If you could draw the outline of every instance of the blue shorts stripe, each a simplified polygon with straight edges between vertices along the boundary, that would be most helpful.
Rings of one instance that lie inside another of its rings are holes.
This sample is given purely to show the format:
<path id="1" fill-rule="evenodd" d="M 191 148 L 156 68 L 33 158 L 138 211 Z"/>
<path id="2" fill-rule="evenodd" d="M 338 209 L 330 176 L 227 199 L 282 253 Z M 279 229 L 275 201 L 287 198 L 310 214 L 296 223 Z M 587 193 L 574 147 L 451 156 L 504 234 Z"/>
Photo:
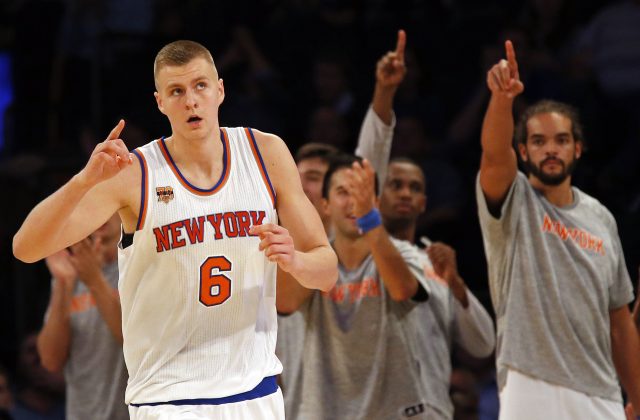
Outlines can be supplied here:
<path id="1" fill-rule="evenodd" d="M 137 404 L 131 403 L 130 405 L 135 407 L 146 406 L 171 405 L 219 405 L 240 402 L 260 398 L 275 393 L 278 388 L 276 376 L 265 377 L 254 389 L 239 394 L 218 398 L 211 398 L 189 399 L 178 400 L 163 402 L 145 403 Z"/>

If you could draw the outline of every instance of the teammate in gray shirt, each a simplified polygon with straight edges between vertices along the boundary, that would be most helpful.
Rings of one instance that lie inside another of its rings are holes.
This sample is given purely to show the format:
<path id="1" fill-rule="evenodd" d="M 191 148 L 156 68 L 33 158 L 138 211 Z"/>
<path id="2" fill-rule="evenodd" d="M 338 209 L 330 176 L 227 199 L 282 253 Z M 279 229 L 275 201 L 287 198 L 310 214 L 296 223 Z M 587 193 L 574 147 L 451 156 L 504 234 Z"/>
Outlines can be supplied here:
<path id="1" fill-rule="evenodd" d="M 506 41 L 506 57 L 490 69 L 486 78 L 491 95 L 482 130 L 482 157 L 477 186 L 478 209 L 488 264 L 491 295 L 497 318 L 497 366 L 501 405 L 500 419 L 625 419 L 616 371 L 634 407 L 640 407 L 640 343 L 627 306 L 633 297 L 615 221 L 609 211 L 596 200 L 571 185 L 571 173 L 583 151 L 583 139 L 577 115 L 570 106 L 552 101 L 542 101 L 525 111 L 515 132 L 517 151 L 529 175 L 518 172 L 516 154 L 511 143 L 514 133 L 512 110 L 514 98 L 523 91 L 513 45 Z"/>
<path id="2" fill-rule="evenodd" d="M 117 287 L 118 281 L 117 244 L 120 234 L 120 219 L 116 213 L 107 223 L 92 235 L 92 239 L 86 239 L 71 247 L 47 258 L 46 263 L 53 277 L 51 298 L 44 325 L 38 337 L 38 350 L 44 367 L 53 371 L 64 370 L 66 385 L 66 415 L 69 420 L 116 420 L 129 418 L 127 407 L 123 401 L 127 378 L 122 348 L 121 313 Z"/>
<path id="3" fill-rule="evenodd" d="M 371 104 L 362 123 L 356 150 L 357 155 L 369 160 L 376 172 L 380 184 L 382 184 L 387 168 L 395 124 L 395 118 L 392 107 L 395 94 L 407 71 L 404 61 L 404 51 L 406 43 L 406 33 L 399 29 L 395 50 L 387 52 L 376 62 L 375 75 L 376 82 Z M 284 398 L 286 418 L 298 419 L 299 400 L 302 398 L 301 389 L 295 382 L 300 375 L 305 329 L 305 325 L 302 313 L 298 311 L 291 314 L 278 316 L 278 337 L 276 347 L 276 353 L 283 365 L 283 371 L 279 378 Z M 330 145 L 321 143 L 307 143 L 300 148 L 296 154 L 295 158 L 304 191 L 307 196 L 319 213 L 329 237 L 332 237 L 331 221 L 324 210 L 322 200 L 322 188 L 324 177 L 328 169 L 331 158 L 342 152 Z"/>
<path id="4" fill-rule="evenodd" d="M 408 315 L 405 325 L 424 389 L 425 411 L 431 419 L 452 419 L 454 412 L 449 394 L 451 370 L 451 351 L 453 345 L 459 346 L 476 358 L 488 357 L 495 348 L 495 335 L 493 323 L 489 314 L 467 287 L 458 272 L 454 249 L 442 243 L 433 243 L 425 250 L 414 247 L 424 270 L 425 277 L 429 284 L 429 298 Z M 417 218 L 426 210 L 425 177 L 421 169 L 414 161 L 398 158 L 391 161 L 380 199 L 380 208 L 386 228 L 394 238 L 414 242 Z"/>
<path id="5" fill-rule="evenodd" d="M 369 162 L 353 163 L 355 159 L 346 155 L 345 159 L 333 162 L 324 180 L 323 191 L 326 209 L 332 220 L 335 236 L 333 246 L 339 258 L 339 279 L 334 288 L 326 294 L 300 288 L 292 281 L 279 284 L 279 311 L 288 312 L 300 309 L 304 315 L 306 327 L 302 365 L 296 385 L 302 390 L 297 413 L 300 419 L 388 419 L 401 418 L 426 419 L 423 394 L 419 377 L 403 324 L 405 319 L 416 308 L 417 302 L 428 297 L 417 255 L 409 243 L 392 240 L 382 225 L 374 194 L 375 175 Z"/>

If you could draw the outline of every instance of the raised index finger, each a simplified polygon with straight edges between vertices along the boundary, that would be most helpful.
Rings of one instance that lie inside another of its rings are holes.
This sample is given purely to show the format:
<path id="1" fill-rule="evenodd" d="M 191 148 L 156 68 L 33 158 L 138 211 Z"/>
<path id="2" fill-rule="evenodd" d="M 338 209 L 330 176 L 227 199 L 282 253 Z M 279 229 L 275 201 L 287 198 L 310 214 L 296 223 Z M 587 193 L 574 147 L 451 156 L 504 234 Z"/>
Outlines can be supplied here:
<path id="1" fill-rule="evenodd" d="M 516 55 L 514 47 L 511 41 L 507 40 L 505 43 L 506 56 L 510 69 L 513 73 L 517 72 L 518 68 L 518 65 L 516 59 Z"/>
<path id="2" fill-rule="evenodd" d="M 121 118 L 120 120 L 116 126 L 112 129 L 107 138 L 107 140 L 113 140 L 118 139 L 125 125 L 125 121 Z"/>
<path id="3" fill-rule="evenodd" d="M 406 43 L 406 34 L 404 30 L 400 29 L 398 32 L 396 48 L 395 52 L 396 54 L 396 58 L 401 61 L 404 61 L 404 54 Z"/>

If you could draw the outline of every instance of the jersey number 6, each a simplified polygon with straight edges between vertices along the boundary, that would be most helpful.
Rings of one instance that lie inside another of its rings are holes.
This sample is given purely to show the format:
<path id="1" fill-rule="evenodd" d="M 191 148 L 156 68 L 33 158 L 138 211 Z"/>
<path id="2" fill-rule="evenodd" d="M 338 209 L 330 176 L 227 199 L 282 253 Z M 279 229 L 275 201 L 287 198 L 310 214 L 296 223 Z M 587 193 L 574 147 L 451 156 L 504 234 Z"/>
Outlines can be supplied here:
<path id="1" fill-rule="evenodd" d="M 200 288 L 199 299 L 202 304 L 208 307 L 222 304 L 230 297 L 231 291 L 231 280 L 223 274 L 213 274 L 212 271 L 216 269 L 220 272 L 230 271 L 232 266 L 231 262 L 223 256 L 214 256 L 206 259 L 200 267 Z"/>

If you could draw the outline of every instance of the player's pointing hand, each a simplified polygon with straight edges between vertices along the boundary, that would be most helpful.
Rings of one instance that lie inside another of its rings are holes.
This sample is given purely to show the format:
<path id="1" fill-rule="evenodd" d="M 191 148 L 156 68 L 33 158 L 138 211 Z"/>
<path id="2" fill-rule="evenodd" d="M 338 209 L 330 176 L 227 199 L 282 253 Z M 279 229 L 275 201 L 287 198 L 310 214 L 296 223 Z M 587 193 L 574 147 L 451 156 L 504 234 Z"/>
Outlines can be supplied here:
<path id="1" fill-rule="evenodd" d="M 92 153 L 86 166 L 79 174 L 84 183 L 90 186 L 93 186 L 114 176 L 123 169 L 134 162 L 124 142 L 120 138 L 120 134 L 124 128 L 125 124 L 125 120 L 120 120 L 116 126 L 111 131 L 105 140 L 97 145 Z"/>
<path id="2" fill-rule="evenodd" d="M 516 57 L 515 50 L 511 41 L 507 40 L 505 43 L 506 59 L 502 59 L 491 68 L 487 74 L 487 83 L 489 88 L 493 94 L 503 96 L 510 99 L 514 98 L 524 91 L 524 85 L 520 79 Z"/>

